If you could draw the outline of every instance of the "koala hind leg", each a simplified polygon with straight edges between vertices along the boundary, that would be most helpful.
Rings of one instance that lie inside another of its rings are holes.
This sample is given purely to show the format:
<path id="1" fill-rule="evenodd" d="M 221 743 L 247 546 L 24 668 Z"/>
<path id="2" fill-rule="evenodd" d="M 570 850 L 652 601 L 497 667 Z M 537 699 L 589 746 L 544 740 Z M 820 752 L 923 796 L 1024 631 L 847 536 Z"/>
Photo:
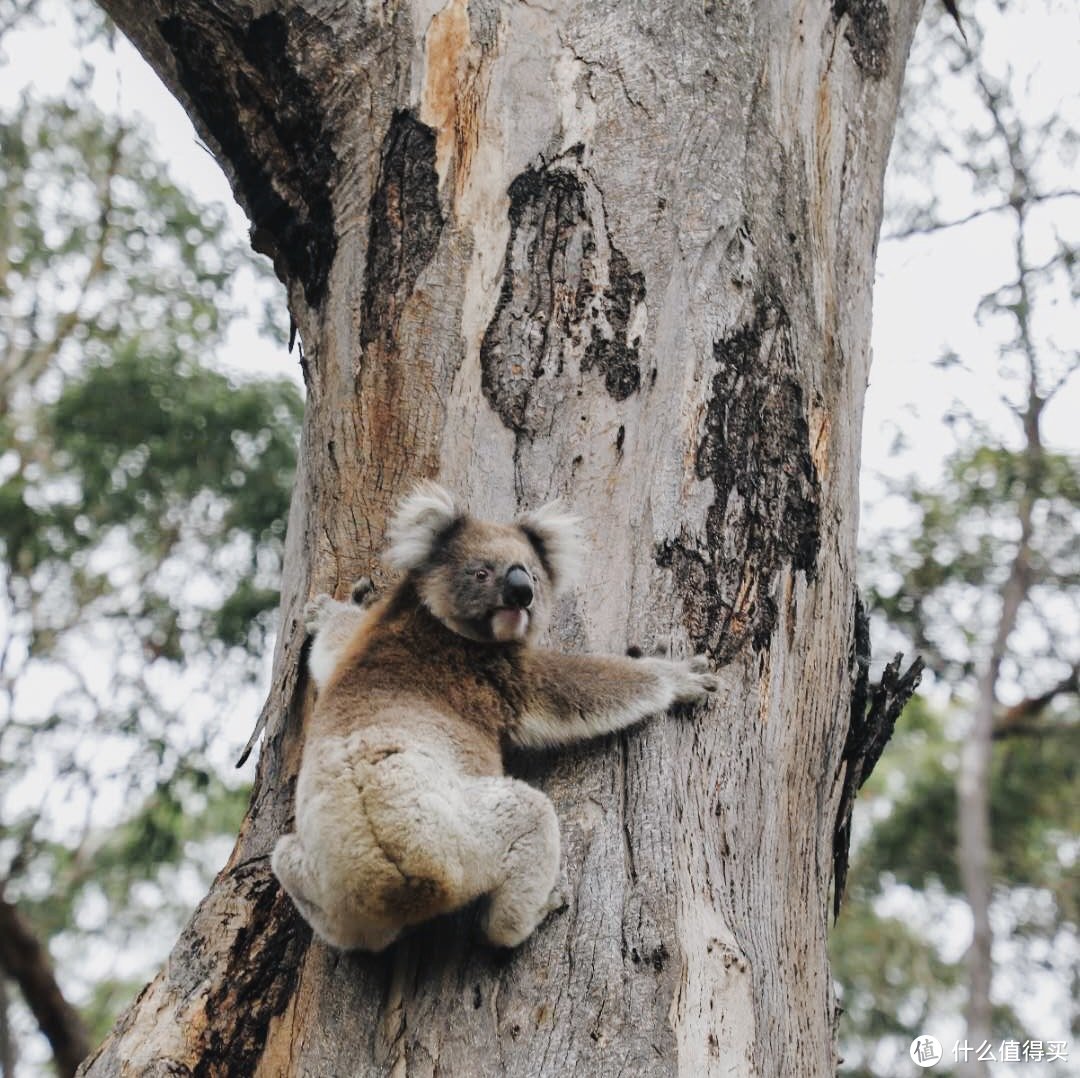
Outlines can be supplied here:
<path id="1" fill-rule="evenodd" d="M 331 930 L 323 910 L 315 898 L 315 890 L 308 873 L 301 844 L 295 833 L 281 836 L 276 844 L 271 857 L 271 866 L 274 874 L 308 923 L 325 939 Z"/>
<path id="2" fill-rule="evenodd" d="M 360 949 L 375 953 L 383 950 L 397 939 L 400 933 L 399 926 L 380 924 L 355 917 L 336 917 L 326 911 L 316 898 L 318 891 L 310 875 L 299 839 L 294 833 L 280 837 L 271 856 L 272 870 L 304 918 L 319 937 L 334 946 L 345 950 Z"/>
<path id="3" fill-rule="evenodd" d="M 560 861 L 560 837 L 558 821 L 552 803 L 542 792 L 515 779 L 491 780 L 491 788 L 478 800 L 482 823 L 492 842 L 491 856 L 496 872 L 495 884 L 488 893 L 488 906 L 480 923 L 484 936 L 493 945 L 510 948 L 520 945 L 551 912 L 565 904 L 557 886 Z"/>

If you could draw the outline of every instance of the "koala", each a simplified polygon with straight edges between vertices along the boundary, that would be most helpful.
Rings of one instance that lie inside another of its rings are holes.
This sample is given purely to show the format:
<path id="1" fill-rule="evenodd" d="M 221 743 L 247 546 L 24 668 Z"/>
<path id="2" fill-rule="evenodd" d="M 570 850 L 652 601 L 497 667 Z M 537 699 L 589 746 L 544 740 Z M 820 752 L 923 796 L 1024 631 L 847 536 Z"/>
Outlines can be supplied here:
<path id="1" fill-rule="evenodd" d="M 307 605 L 306 623 L 313 636 L 307 665 L 318 692 L 297 780 L 294 833 L 280 837 L 272 856 L 273 872 L 319 937 L 337 948 L 380 952 L 410 927 L 484 898 L 480 929 L 489 944 L 510 949 L 520 944 L 559 905 L 560 832 L 553 805 L 542 792 L 504 773 L 503 749 L 560 746 L 621 730 L 676 703 L 699 701 L 717 688 L 717 679 L 700 656 L 687 661 L 564 654 L 533 645 L 549 617 L 555 595 L 571 584 L 578 567 L 579 521 L 554 502 L 503 526 L 465 515 L 443 487 L 422 483 L 400 504 L 390 527 L 387 561 L 404 575 L 386 596 L 374 599 L 369 580 L 359 581 L 348 604 L 322 594 Z"/>

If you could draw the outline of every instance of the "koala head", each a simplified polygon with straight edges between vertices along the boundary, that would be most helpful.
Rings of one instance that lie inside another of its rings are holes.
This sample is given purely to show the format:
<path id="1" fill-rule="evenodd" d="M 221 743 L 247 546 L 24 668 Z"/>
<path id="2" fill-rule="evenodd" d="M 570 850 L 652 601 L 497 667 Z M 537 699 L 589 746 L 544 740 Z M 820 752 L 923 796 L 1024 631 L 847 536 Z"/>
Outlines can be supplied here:
<path id="1" fill-rule="evenodd" d="M 423 482 L 402 501 L 390 526 L 387 562 L 412 576 L 423 604 L 449 628 L 467 638 L 488 643 L 530 640 L 542 629 L 550 613 L 552 597 L 571 583 L 578 567 L 579 521 L 555 501 L 506 525 L 475 520 L 460 510 L 447 490 L 431 482 Z"/>

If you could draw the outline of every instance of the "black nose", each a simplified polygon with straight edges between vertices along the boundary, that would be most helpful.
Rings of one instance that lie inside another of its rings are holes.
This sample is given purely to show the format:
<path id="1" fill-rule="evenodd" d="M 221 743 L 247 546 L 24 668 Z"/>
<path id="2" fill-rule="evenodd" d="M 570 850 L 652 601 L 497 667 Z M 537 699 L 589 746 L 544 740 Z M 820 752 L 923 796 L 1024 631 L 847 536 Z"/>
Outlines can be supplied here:
<path id="1" fill-rule="evenodd" d="M 515 565 L 509 569 L 504 580 L 503 591 L 503 600 L 506 605 L 514 608 L 525 609 L 529 607 L 533 599 L 533 590 L 531 577 L 523 566 Z"/>

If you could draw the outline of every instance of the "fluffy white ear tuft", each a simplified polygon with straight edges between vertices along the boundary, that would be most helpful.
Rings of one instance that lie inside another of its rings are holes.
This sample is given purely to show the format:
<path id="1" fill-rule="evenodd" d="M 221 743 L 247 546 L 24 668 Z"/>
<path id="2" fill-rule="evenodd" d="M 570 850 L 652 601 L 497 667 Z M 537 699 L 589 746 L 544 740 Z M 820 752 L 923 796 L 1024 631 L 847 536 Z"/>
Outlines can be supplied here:
<path id="1" fill-rule="evenodd" d="M 440 538 L 462 515 L 449 492 L 433 481 L 426 480 L 418 483 L 399 505 L 388 531 L 389 545 L 384 559 L 395 568 L 407 572 L 422 565 L 430 556 Z"/>
<path id="2" fill-rule="evenodd" d="M 581 570 L 582 520 L 560 501 L 556 500 L 518 518 L 516 522 L 535 547 L 551 579 L 556 591 L 561 591 L 572 585 L 578 577 Z"/>

